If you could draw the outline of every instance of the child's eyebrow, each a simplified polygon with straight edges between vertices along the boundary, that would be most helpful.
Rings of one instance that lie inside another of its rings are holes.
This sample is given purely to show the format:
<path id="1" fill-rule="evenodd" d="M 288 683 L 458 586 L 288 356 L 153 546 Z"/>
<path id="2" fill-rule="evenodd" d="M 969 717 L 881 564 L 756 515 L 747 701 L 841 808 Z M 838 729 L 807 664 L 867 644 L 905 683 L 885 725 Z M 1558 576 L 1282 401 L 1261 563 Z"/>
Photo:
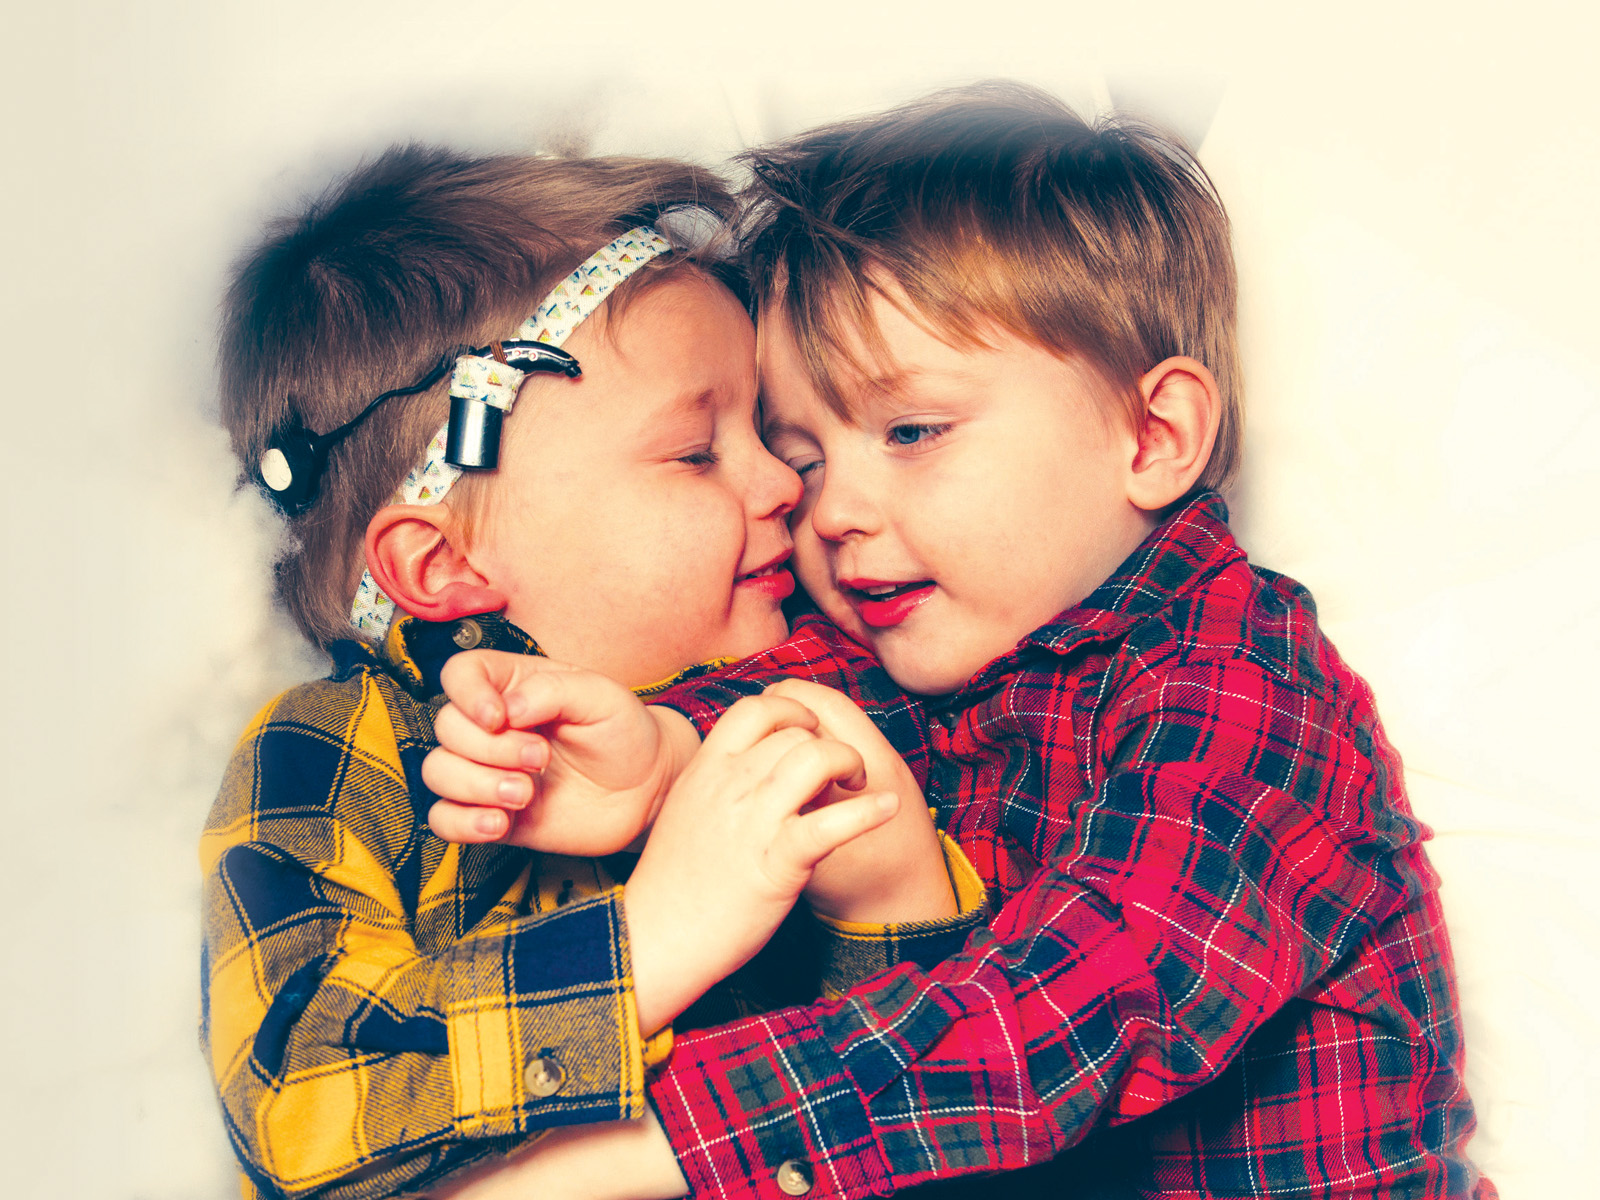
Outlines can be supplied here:
<path id="1" fill-rule="evenodd" d="M 694 394 L 686 393 L 679 396 L 675 402 L 676 404 L 699 411 L 711 407 L 714 400 L 714 389 L 706 388 Z"/>
<path id="2" fill-rule="evenodd" d="M 869 394 L 876 393 L 893 394 L 900 391 L 926 374 L 922 369 L 914 367 L 901 367 L 893 370 L 872 374 L 864 374 L 859 381 L 863 390 Z"/>
<path id="3" fill-rule="evenodd" d="M 706 411 L 712 407 L 715 400 L 715 389 L 706 388 L 696 392 L 685 391 L 671 398 L 667 403 L 665 411 L 682 415 L 691 415 Z"/>
<path id="4" fill-rule="evenodd" d="M 940 386 L 972 387 L 983 380 L 984 373 L 969 367 L 926 367 L 913 365 L 864 376 L 861 382 L 866 395 L 896 397 L 929 383 Z"/>

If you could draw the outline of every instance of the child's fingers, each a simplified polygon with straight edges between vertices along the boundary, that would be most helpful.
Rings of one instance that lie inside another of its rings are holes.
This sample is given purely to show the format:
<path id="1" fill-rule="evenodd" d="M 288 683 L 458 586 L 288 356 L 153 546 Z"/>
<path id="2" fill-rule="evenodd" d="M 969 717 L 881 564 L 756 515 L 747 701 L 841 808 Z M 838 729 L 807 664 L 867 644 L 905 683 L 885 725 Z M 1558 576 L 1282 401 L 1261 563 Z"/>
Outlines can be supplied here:
<path id="1" fill-rule="evenodd" d="M 456 654 L 448 659 L 441 670 L 441 686 L 448 699 L 485 729 L 494 733 L 506 724 L 506 715 L 503 693 L 520 677 L 519 673 L 540 660 L 529 656 L 489 650 L 476 650 Z"/>
<path id="2" fill-rule="evenodd" d="M 849 698 L 837 690 L 812 681 L 789 676 L 768 686 L 763 695 L 791 699 L 811 709 L 824 719 L 834 711 L 842 711 L 845 707 L 859 714 L 860 710 Z"/>
<path id="3" fill-rule="evenodd" d="M 788 813 L 796 812 L 832 783 L 836 783 L 849 790 L 858 790 L 866 785 L 866 776 L 861 756 L 851 747 L 833 740 L 811 737 L 787 750 L 772 768 L 766 781 L 766 793 L 779 808 Z"/>
<path id="4" fill-rule="evenodd" d="M 733 756 L 747 751 L 778 730 L 792 728 L 813 731 L 817 728 L 817 716 L 795 700 L 766 694 L 740 699 L 719 719 L 705 739 L 702 749 Z"/>
<path id="5" fill-rule="evenodd" d="M 751 747 L 740 754 L 729 757 L 729 762 L 742 768 L 744 777 L 752 787 L 771 776 L 785 757 L 800 747 L 817 740 L 816 734 L 802 727 L 790 726 L 778 729 L 764 736 Z"/>
<path id="6" fill-rule="evenodd" d="M 888 743 L 881 732 L 855 702 L 843 693 L 821 684 L 797 678 L 786 678 L 772 685 L 764 694 L 793 700 L 804 705 L 816 714 L 820 722 L 819 733 L 854 746 L 861 750 L 888 748 Z"/>
<path id="7" fill-rule="evenodd" d="M 777 843 L 778 850 L 790 858 L 794 867 L 809 872 L 827 855 L 858 836 L 882 825 L 894 816 L 900 804 L 898 796 L 891 792 L 875 792 L 847 798 L 789 819 Z"/>
<path id="8" fill-rule="evenodd" d="M 430 809 L 428 823 L 433 832 L 444 841 L 469 844 L 495 841 L 507 833 L 510 826 L 510 815 L 499 809 L 457 804 L 447 800 L 439 800 Z"/>
<path id="9" fill-rule="evenodd" d="M 540 659 L 526 659 L 541 664 L 535 673 L 524 674 L 506 688 L 503 697 L 508 721 L 515 728 L 526 729 L 555 722 L 583 725 L 596 725 L 627 714 L 631 708 L 643 711 L 643 703 L 624 686 L 598 673 Z"/>
<path id="10" fill-rule="evenodd" d="M 533 797 L 534 785 L 530 775 L 520 771 L 508 771 L 474 761 L 443 747 L 431 751 L 424 759 L 421 772 L 423 781 L 430 790 L 440 797 L 460 804 L 511 809 L 524 808 Z"/>
<path id="11" fill-rule="evenodd" d="M 875 790 L 892 789 L 908 801 L 921 798 L 922 790 L 909 768 L 881 731 L 850 697 L 832 688 L 807 680 L 791 678 L 777 682 L 767 692 L 803 703 L 816 714 L 819 720 L 818 737 L 844 742 L 860 753 L 868 773 L 864 787 Z"/>
<path id="12" fill-rule="evenodd" d="M 457 755 L 485 766 L 512 771 L 542 770 L 549 763 L 549 742 L 541 735 L 523 730 L 507 729 L 497 732 L 488 732 L 451 702 L 440 709 L 434 720 L 435 737 L 441 746 Z"/>

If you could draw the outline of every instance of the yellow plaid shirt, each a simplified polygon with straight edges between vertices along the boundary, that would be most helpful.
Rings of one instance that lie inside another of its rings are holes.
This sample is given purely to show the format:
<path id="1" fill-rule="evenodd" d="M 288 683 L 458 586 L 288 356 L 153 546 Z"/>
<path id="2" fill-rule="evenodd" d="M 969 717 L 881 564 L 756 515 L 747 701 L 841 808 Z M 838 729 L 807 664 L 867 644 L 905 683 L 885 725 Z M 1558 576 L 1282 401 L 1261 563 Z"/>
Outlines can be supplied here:
<path id="1" fill-rule="evenodd" d="M 244 1171 L 243 1194 L 358 1200 L 409 1193 L 489 1153 L 508 1151 L 546 1127 L 641 1116 L 646 1069 L 670 1048 L 670 1030 L 646 1042 L 638 1033 L 627 934 L 616 879 L 629 860 L 571 859 L 502 846 L 455 846 L 434 838 L 424 822 L 433 797 L 420 781 L 420 764 L 432 745 L 438 668 L 456 648 L 457 625 L 398 621 L 381 655 L 354 641 L 337 644 L 330 677 L 289 690 L 258 714 L 238 743 L 201 841 L 205 897 L 203 1042 L 219 1090 L 227 1132 Z M 808 962 L 811 990 L 835 991 L 901 958 L 945 955 L 982 916 L 982 891 L 969 865 L 947 846 L 966 916 L 936 926 L 828 929 Z M 537 653 L 530 639 L 501 619 L 485 615 L 472 621 L 484 647 Z M 701 1019 L 726 1020 L 751 1008 L 748 992 L 704 1005 Z"/>

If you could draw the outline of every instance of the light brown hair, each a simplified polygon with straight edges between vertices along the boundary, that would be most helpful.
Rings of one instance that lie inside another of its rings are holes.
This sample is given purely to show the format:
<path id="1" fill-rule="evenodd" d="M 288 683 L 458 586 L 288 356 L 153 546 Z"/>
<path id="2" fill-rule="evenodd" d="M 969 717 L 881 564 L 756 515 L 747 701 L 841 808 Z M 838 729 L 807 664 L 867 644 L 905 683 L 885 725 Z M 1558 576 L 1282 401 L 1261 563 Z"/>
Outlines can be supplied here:
<path id="1" fill-rule="evenodd" d="M 510 335 L 551 287 L 607 241 L 675 206 L 700 205 L 731 219 L 734 203 L 721 181 L 708 170 L 679 162 L 638 158 L 468 157 L 434 147 L 397 147 L 351 173 L 298 214 L 270 225 L 262 242 L 238 264 L 224 304 L 219 356 L 222 418 L 249 481 L 276 430 L 294 414 L 312 432 L 325 433 L 347 422 L 378 394 L 415 383 L 451 348 L 483 345 Z M 332 451 L 315 503 L 290 521 L 290 543 L 274 567 L 278 595 L 301 630 L 320 646 L 353 634 L 347 617 L 364 562 L 365 528 L 420 457 L 448 413 L 448 376 L 424 393 L 386 401 Z M 656 260 L 616 290 L 603 308 L 614 316 L 627 299 L 682 269 L 705 270 L 737 285 L 725 268 L 676 252 Z M 475 499 L 474 474 L 468 472 L 451 496 L 468 538 Z"/>
<path id="2" fill-rule="evenodd" d="M 1106 382 L 1130 420 L 1143 420 L 1139 378 L 1167 356 L 1190 355 L 1208 367 L 1221 389 L 1222 411 L 1215 447 L 1195 490 L 1222 487 L 1238 468 L 1242 419 L 1241 385 L 1235 329 L 1237 286 L 1227 216 L 1210 180 L 1192 154 L 1176 139 L 1130 118 L 1107 116 L 1090 125 L 1053 97 L 1022 84 L 988 83 L 938 93 L 879 115 L 829 125 L 741 157 L 753 173 L 742 232 L 756 305 L 782 309 L 819 392 L 843 413 L 841 373 L 866 374 L 847 349 L 851 330 L 858 330 L 870 354 L 883 345 L 867 304 L 875 276 L 895 282 L 933 333 L 960 347 L 981 344 L 987 322 L 1061 355 L 1081 357 Z"/>

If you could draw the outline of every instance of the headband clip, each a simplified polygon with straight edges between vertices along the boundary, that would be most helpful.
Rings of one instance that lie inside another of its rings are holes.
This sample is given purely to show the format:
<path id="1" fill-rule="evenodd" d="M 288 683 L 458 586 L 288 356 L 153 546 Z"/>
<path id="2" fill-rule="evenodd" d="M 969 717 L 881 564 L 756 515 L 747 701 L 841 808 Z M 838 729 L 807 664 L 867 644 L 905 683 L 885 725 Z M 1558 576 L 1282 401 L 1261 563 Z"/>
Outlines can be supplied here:
<path id="1" fill-rule="evenodd" d="M 444 457 L 447 463 L 466 470 L 491 470 L 498 466 L 500 439 L 506 408 L 481 394 L 462 394 L 453 386 Z M 565 350 L 537 342 L 509 341 L 471 352 L 479 361 L 488 358 L 506 368 L 503 386 L 510 386 L 513 394 L 527 374 L 552 373 L 575 379 L 582 374 L 580 362 Z"/>

